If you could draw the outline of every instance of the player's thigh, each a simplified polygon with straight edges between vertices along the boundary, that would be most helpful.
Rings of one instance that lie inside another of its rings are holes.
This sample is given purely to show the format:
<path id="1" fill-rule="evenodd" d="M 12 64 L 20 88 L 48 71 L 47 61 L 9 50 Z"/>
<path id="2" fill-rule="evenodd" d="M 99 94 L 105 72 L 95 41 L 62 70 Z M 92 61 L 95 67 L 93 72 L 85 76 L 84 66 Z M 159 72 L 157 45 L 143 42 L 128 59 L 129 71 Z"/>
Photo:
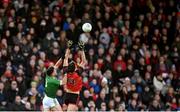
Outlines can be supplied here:
<path id="1" fill-rule="evenodd" d="M 54 112 L 61 112 L 62 110 L 61 106 L 60 105 L 56 105 L 56 106 L 50 109 Z"/>
<path id="2" fill-rule="evenodd" d="M 53 110 L 51 109 L 57 107 L 55 106 L 60 104 L 58 102 L 57 99 L 50 98 L 46 96 L 45 96 L 43 100 L 43 109 L 46 110 Z"/>
<path id="3" fill-rule="evenodd" d="M 67 105 L 65 104 L 62 105 L 62 110 L 65 111 L 67 111 Z"/>
<path id="4" fill-rule="evenodd" d="M 52 104 L 53 108 L 52 106 L 51 110 L 56 111 L 62 111 L 62 109 L 57 99 L 55 99 L 54 102 L 53 106 Z"/>
<path id="5" fill-rule="evenodd" d="M 43 103 L 43 110 L 46 111 L 50 110 L 50 104 L 52 103 L 51 100 L 50 100 L 46 97 L 44 97 L 43 100 L 42 105 Z"/>
<path id="6" fill-rule="evenodd" d="M 78 108 L 76 104 L 68 104 L 67 111 L 78 111 Z"/>
<path id="7" fill-rule="evenodd" d="M 52 111 L 48 108 L 44 108 L 43 106 L 43 112 L 50 112 Z"/>

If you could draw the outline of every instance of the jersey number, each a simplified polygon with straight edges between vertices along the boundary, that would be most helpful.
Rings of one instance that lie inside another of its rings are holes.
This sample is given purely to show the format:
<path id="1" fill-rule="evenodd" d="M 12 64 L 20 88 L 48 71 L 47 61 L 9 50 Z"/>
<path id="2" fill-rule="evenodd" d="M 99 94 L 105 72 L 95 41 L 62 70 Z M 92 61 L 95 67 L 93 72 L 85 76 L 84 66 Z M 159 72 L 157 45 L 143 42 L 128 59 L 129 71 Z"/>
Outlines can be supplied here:
<path id="1" fill-rule="evenodd" d="M 75 80 L 69 78 L 67 81 L 67 83 L 72 84 L 70 85 L 75 85 Z"/>

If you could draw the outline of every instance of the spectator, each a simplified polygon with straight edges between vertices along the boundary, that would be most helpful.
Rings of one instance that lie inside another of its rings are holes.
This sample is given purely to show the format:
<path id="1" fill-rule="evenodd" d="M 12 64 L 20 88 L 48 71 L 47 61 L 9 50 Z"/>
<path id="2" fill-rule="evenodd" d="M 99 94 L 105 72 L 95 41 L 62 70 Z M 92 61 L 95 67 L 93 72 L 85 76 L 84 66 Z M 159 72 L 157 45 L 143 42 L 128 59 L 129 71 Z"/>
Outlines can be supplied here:
<path id="1" fill-rule="evenodd" d="M 90 84 L 90 87 L 92 87 L 95 93 L 99 93 L 100 89 L 100 87 L 97 83 L 97 80 L 95 79 L 93 79 Z"/>
<path id="2" fill-rule="evenodd" d="M 95 103 L 95 102 L 91 100 L 91 101 L 88 102 L 88 107 L 85 108 L 85 110 L 91 111 L 95 111 L 96 110 Z"/>
<path id="3" fill-rule="evenodd" d="M 102 89 L 99 96 L 96 101 L 96 105 L 98 109 L 104 109 L 104 108 L 107 109 L 106 107 L 107 103 L 107 99 L 106 94 L 104 89 Z M 103 111 L 105 110 L 101 110 Z M 105 103 L 105 104 L 104 105 L 104 103 Z M 102 106 L 103 105 L 105 106 Z"/>
<path id="4" fill-rule="evenodd" d="M 12 81 L 11 84 L 10 88 L 7 90 L 6 97 L 8 102 L 13 102 L 15 99 L 16 95 L 20 94 L 19 93 L 19 89 L 17 85 L 17 82 L 16 81 Z"/>
<path id="5" fill-rule="evenodd" d="M 139 109 L 137 105 L 137 101 L 136 100 L 132 100 L 129 105 L 127 110 L 130 111 L 138 111 Z"/>
<path id="6" fill-rule="evenodd" d="M 8 109 L 11 111 L 13 110 L 17 111 L 24 110 L 23 104 L 21 102 L 21 97 L 19 96 L 15 96 L 15 101 L 11 104 L 10 104 Z"/>
<path id="7" fill-rule="evenodd" d="M 24 79 L 22 78 L 24 77 L 19 74 L 16 78 L 18 86 L 18 88 L 22 91 L 19 91 L 19 95 L 22 97 L 25 93 L 26 89 L 26 83 Z"/>
<path id="8" fill-rule="evenodd" d="M 0 102 L 3 103 L 1 102 L 6 101 L 6 99 L 4 87 L 4 83 L 0 82 L 0 94 L 1 92 L 0 97 Z"/>
<path id="9" fill-rule="evenodd" d="M 31 84 L 31 88 L 26 91 L 25 96 L 26 96 L 28 97 L 28 101 L 32 104 L 32 109 L 35 110 L 39 110 L 41 105 L 41 95 L 38 93 L 36 88 L 37 86 L 36 82 L 32 82 Z"/>
<path id="10" fill-rule="evenodd" d="M 114 100 L 110 100 L 108 105 L 108 109 L 107 110 L 111 111 L 115 111 L 114 108 L 115 108 L 115 104 Z"/>
<path id="11" fill-rule="evenodd" d="M 179 1 L 167 0 L 162 1 L 152 0 L 88 0 L 84 1 L 80 0 L 35 0 L 31 1 L 27 0 L 1 0 L 0 3 L 0 109 L 7 111 L 10 104 L 14 109 L 21 110 L 29 110 L 40 111 L 42 98 L 44 94 L 43 85 L 44 72 L 48 66 L 52 65 L 59 57 L 63 56 L 67 40 L 72 39 L 76 45 L 79 39 L 85 41 L 85 45 L 86 55 L 88 64 L 82 74 L 83 82 L 83 89 L 80 96 L 80 102 L 78 102 L 79 110 L 84 111 L 103 111 L 107 110 L 112 111 L 121 111 L 130 110 L 134 111 L 147 110 L 162 111 L 166 110 L 171 111 L 175 111 L 179 109 L 180 65 L 180 60 L 179 56 L 180 48 L 180 18 Z M 90 22 L 93 27 L 92 31 L 88 33 L 82 32 L 81 27 L 84 22 Z M 57 96 L 65 111 L 67 107 L 63 103 L 62 99 L 64 91 L 58 90 Z M 78 53 L 74 48 L 70 58 L 79 61 Z M 23 108 L 14 106 L 20 105 L 19 100 L 22 98 Z M 102 82 L 103 77 L 106 77 L 107 83 Z"/>
<path id="12" fill-rule="evenodd" d="M 7 110 L 7 106 L 6 95 L 4 88 L 4 83 L 0 82 L 0 102 L 1 102 L 0 106 L 0 110 L 3 110 L 1 111 L 6 110 Z"/>
<path id="13" fill-rule="evenodd" d="M 57 99 L 60 105 L 62 105 L 64 103 L 63 100 L 63 92 L 60 88 L 57 92 Z"/>
<path id="14" fill-rule="evenodd" d="M 153 95 L 152 94 L 150 91 L 150 88 L 146 85 L 144 88 L 144 92 L 142 94 L 142 103 L 146 105 L 146 106 L 149 105 L 150 102 L 149 102 L 152 98 Z"/>
<path id="15" fill-rule="evenodd" d="M 90 93 L 89 90 L 84 90 L 83 95 L 83 97 L 81 99 L 83 103 L 83 107 L 87 107 L 88 103 L 91 99 Z"/>
<path id="16" fill-rule="evenodd" d="M 32 109 L 30 102 L 26 102 L 25 107 L 25 111 L 31 111 Z"/>
<path id="17" fill-rule="evenodd" d="M 153 100 L 153 101 L 148 110 L 151 111 L 157 110 L 158 112 L 160 110 L 160 106 L 157 100 Z"/>

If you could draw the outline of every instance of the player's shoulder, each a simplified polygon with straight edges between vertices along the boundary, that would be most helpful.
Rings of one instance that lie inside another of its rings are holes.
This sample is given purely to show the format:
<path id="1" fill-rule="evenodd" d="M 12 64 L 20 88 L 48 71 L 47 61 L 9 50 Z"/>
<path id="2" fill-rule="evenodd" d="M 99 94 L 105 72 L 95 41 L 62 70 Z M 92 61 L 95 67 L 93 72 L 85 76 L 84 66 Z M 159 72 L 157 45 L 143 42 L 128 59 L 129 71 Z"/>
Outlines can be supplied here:
<path id="1" fill-rule="evenodd" d="M 48 80 L 53 80 L 56 79 L 52 77 L 47 75 L 46 78 Z"/>

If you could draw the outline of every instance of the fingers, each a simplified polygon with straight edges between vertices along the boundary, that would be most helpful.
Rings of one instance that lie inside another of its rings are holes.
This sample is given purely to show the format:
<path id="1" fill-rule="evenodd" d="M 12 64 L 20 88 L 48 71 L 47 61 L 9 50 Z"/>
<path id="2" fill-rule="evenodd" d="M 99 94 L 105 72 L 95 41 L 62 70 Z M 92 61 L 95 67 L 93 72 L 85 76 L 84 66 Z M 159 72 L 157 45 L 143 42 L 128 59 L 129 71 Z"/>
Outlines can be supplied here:
<path id="1" fill-rule="evenodd" d="M 73 41 L 72 40 L 68 40 L 67 45 L 68 48 L 71 48 L 73 44 Z"/>
<path id="2" fill-rule="evenodd" d="M 83 42 L 81 41 L 78 42 L 78 48 L 79 46 L 80 50 L 83 50 L 85 46 Z"/>

